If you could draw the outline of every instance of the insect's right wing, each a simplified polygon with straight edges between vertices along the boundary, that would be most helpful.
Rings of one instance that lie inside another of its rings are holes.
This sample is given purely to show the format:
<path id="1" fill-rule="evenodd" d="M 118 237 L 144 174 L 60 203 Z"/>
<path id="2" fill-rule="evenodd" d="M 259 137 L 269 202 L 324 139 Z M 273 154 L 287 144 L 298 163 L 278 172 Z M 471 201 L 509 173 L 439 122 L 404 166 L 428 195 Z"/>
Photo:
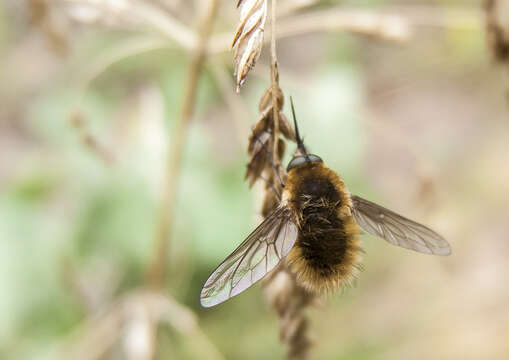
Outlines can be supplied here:
<path id="1" fill-rule="evenodd" d="M 352 212 L 357 223 L 362 229 L 371 234 L 380 237 L 397 246 L 423 253 L 438 255 L 450 255 L 451 249 L 447 241 L 441 236 L 432 230 L 423 225 L 406 218 L 394 212 L 374 203 L 354 195 L 352 195 L 353 208 Z"/>
<path id="2" fill-rule="evenodd" d="M 200 297 L 201 306 L 211 307 L 227 300 L 245 290 L 262 278 L 276 266 L 290 251 L 294 245 L 298 235 L 298 229 L 293 211 L 285 205 L 281 205 L 270 213 L 265 219 L 239 246 L 234 252 L 227 257 L 209 277 L 203 286 Z"/>

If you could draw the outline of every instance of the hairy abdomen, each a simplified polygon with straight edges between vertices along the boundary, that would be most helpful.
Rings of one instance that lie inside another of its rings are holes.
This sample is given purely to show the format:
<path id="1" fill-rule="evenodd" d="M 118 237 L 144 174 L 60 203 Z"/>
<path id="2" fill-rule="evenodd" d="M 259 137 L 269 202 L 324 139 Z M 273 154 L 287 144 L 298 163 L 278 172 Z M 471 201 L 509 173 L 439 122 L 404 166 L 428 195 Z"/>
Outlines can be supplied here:
<path id="1" fill-rule="evenodd" d="M 361 250 L 358 238 L 359 230 L 352 217 L 350 211 L 351 200 L 341 180 L 337 174 L 320 163 L 304 164 L 292 170 L 289 174 L 286 186 L 289 203 L 299 217 L 299 235 L 295 245 L 287 257 L 287 262 L 301 284 L 312 291 L 322 292 L 336 289 L 346 284 L 350 283 L 360 265 L 360 254 Z"/>

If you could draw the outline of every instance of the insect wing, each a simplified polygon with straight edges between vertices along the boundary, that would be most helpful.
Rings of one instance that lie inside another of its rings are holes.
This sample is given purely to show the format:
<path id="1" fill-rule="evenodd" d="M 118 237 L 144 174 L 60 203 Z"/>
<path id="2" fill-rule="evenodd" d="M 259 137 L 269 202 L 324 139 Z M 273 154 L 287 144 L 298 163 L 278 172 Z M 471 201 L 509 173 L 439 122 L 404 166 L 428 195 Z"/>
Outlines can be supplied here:
<path id="1" fill-rule="evenodd" d="M 269 273 L 289 252 L 297 239 L 298 229 L 292 209 L 285 206 L 280 206 L 273 211 L 239 246 L 233 253 L 228 256 L 208 278 L 202 289 L 200 299 L 202 307 L 211 307 L 227 300 L 245 290 Z"/>
<path id="2" fill-rule="evenodd" d="M 357 223 L 362 229 L 371 234 L 384 239 L 392 244 L 418 252 L 437 255 L 450 255 L 451 251 L 450 246 L 444 238 L 435 232 L 425 226 L 403 217 L 383 207 L 354 195 L 352 195 L 353 207 L 353 214 Z"/>

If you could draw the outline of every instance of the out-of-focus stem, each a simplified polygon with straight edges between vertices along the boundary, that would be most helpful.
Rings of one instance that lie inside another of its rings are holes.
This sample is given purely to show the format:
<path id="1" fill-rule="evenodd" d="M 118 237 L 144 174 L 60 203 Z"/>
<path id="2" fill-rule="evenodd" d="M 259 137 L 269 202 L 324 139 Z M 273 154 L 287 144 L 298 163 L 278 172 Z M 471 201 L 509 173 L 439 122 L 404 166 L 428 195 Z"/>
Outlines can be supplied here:
<path id="1" fill-rule="evenodd" d="M 148 281 L 151 286 L 160 287 L 164 281 L 167 265 L 169 241 L 170 234 L 172 230 L 175 211 L 175 204 L 182 159 L 189 127 L 195 107 L 198 85 L 202 68 L 206 55 L 208 41 L 212 31 L 212 26 L 218 10 L 219 0 L 211 0 L 200 30 L 198 43 L 192 55 L 188 71 L 188 77 L 184 93 L 183 103 L 179 119 L 173 139 L 169 148 L 165 186 L 162 199 L 160 213 L 152 262 L 149 270 Z"/>
<path id="2" fill-rule="evenodd" d="M 272 0 L 271 5 L 271 82 L 272 104 L 274 125 L 273 144 L 273 154 L 272 158 L 277 171 L 279 172 L 278 140 L 279 138 L 279 108 L 278 104 L 279 82 L 278 66 L 276 50 L 276 14 L 277 0 Z"/>

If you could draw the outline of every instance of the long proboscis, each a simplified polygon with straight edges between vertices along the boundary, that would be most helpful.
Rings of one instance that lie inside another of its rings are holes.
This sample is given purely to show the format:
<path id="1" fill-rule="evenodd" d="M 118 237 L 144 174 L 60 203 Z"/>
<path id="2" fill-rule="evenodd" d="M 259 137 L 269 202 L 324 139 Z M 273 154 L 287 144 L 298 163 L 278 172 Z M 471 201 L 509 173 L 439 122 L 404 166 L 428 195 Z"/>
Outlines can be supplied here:
<path id="1" fill-rule="evenodd" d="M 290 100 L 292 115 L 294 124 L 295 134 L 297 144 L 298 148 L 302 153 L 302 155 L 306 155 L 307 153 L 301 137 L 299 131 L 297 123 L 294 105 L 293 100 L 293 99 L 290 95 Z"/>

